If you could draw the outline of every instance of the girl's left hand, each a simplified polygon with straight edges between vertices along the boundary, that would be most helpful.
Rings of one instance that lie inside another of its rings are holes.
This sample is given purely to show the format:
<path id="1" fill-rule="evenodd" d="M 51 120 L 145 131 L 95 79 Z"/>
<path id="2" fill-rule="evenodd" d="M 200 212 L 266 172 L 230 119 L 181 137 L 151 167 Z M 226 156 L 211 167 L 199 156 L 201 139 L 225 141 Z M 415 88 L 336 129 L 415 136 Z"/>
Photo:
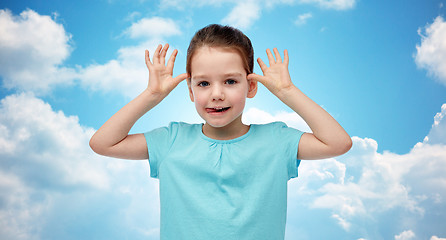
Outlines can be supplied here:
<path id="1" fill-rule="evenodd" d="M 269 68 L 260 58 L 256 59 L 262 71 L 264 76 L 253 73 L 247 76 L 248 80 L 252 80 L 260 82 L 270 91 L 275 95 L 279 97 L 282 92 L 295 87 L 291 80 L 288 68 L 289 61 L 288 52 L 287 50 L 284 50 L 284 60 L 282 61 L 280 54 L 276 48 L 273 49 L 275 58 L 269 49 L 266 50 L 269 62 Z"/>

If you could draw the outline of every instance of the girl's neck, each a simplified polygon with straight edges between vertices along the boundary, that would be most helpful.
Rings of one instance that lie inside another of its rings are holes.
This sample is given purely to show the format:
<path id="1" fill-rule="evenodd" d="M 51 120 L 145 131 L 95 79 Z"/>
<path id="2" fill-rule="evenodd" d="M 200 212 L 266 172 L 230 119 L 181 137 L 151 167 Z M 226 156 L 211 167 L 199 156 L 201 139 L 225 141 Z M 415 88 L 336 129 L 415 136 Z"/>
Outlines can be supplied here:
<path id="1" fill-rule="evenodd" d="M 241 122 L 241 118 L 240 117 L 239 121 L 235 120 L 231 123 L 225 126 L 221 127 L 214 127 L 206 123 L 203 126 L 202 130 L 204 135 L 212 139 L 219 140 L 229 140 L 237 138 L 242 136 L 248 132 L 250 127 L 249 125 L 246 125 Z"/>

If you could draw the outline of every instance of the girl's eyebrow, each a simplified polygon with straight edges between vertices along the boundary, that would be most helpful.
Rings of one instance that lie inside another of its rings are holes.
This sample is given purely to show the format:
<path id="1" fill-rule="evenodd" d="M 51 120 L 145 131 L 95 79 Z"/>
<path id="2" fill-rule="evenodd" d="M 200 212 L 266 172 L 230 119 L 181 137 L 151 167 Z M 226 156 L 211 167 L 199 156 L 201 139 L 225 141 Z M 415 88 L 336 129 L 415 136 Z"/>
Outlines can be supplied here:
<path id="1" fill-rule="evenodd" d="M 195 75 L 190 78 L 192 79 L 196 79 L 194 80 L 201 79 L 205 79 L 208 77 L 205 75 Z"/>
<path id="2" fill-rule="evenodd" d="M 237 72 L 233 72 L 235 73 L 229 73 L 223 75 L 226 77 L 242 77 L 242 74 Z"/>
<path id="3" fill-rule="evenodd" d="M 232 72 L 234 73 L 227 73 L 223 75 L 224 78 L 233 77 L 242 77 L 242 74 L 237 72 Z M 206 79 L 209 77 L 206 75 L 195 75 L 191 78 L 196 80 L 199 79 Z"/>

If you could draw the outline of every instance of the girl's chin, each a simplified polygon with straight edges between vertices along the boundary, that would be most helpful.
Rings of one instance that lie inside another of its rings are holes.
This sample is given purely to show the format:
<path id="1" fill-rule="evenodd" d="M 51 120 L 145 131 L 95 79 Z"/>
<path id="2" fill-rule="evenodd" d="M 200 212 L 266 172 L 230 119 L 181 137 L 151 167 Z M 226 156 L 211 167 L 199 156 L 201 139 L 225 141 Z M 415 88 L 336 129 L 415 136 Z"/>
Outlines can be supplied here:
<path id="1" fill-rule="evenodd" d="M 218 128 L 223 128 L 229 125 L 229 123 L 222 123 L 210 122 L 206 121 L 205 125 L 207 125 L 207 127 Z"/>
<path id="2" fill-rule="evenodd" d="M 237 118 L 231 121 L 223 121 L 225 120 L 219 121 L 214 120 L 216 119 L 208 120 L 210 119 L 206 120 L 205 119 L 206 123 L 204 123 L 210 127 L 215 128 L 220 128 L 231 127 L 240 126 L 244 124 Z"/>

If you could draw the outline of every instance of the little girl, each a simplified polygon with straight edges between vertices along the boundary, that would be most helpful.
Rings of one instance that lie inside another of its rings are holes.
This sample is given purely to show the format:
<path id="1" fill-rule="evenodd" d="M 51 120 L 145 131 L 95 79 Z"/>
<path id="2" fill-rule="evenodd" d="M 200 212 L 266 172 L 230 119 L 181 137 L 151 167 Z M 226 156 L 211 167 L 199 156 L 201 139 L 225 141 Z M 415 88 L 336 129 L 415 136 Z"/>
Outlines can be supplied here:
<path id="1" fill-rule="evenodd" d="M 166 64 L 166 56 L 169 46 L 158 45 L 151 60 L 147 49 L 145 54 L 149 75 L 148 87 L 137 97 L 117 112 L 95 133 L 90 142 L 91 147 L 97 154 L 126 159 L 149 159 L 151 177 L 159 179 L 161 215 L 160 238 L 165 240 L 200 239 L 260 239 L 271 240 L 284 239 L 287 207 L 287 181 L 296 176 L 300 159 L 320 159 L 340 155 L 348 151 L 352 144 L 350 137 L 338 123 L 322 108 L 301 92 L 292 82 L 288 70 L 289 56 L 285 49 L 283 60 L 277 49 L 266 50 L 269 66 L 259 58 L 258 63 L 264 75 L 253 74 L 253 50 L 250 40 L 240 31 L 231 27 L 216 25 L 210 25 L 196 32 L 187 51 L 187 72 L 173 77 L 173 67 L 178 50 L 174 50 Z M 128 134 L 135 122 L 159 103 L 181 82 L 186 79 L 190 97 L 205 124 L 189 124 L 181 122 L 170 123 L 168 127 L 159 128 L 143 134 Z M 255 97 L 259 81 L 284 103 L 301 116 L 311 128 L 312 133 L 303 133 L 280 122 L 260 125 L 246 125 L 241 121 L 246 99 Z"/>

